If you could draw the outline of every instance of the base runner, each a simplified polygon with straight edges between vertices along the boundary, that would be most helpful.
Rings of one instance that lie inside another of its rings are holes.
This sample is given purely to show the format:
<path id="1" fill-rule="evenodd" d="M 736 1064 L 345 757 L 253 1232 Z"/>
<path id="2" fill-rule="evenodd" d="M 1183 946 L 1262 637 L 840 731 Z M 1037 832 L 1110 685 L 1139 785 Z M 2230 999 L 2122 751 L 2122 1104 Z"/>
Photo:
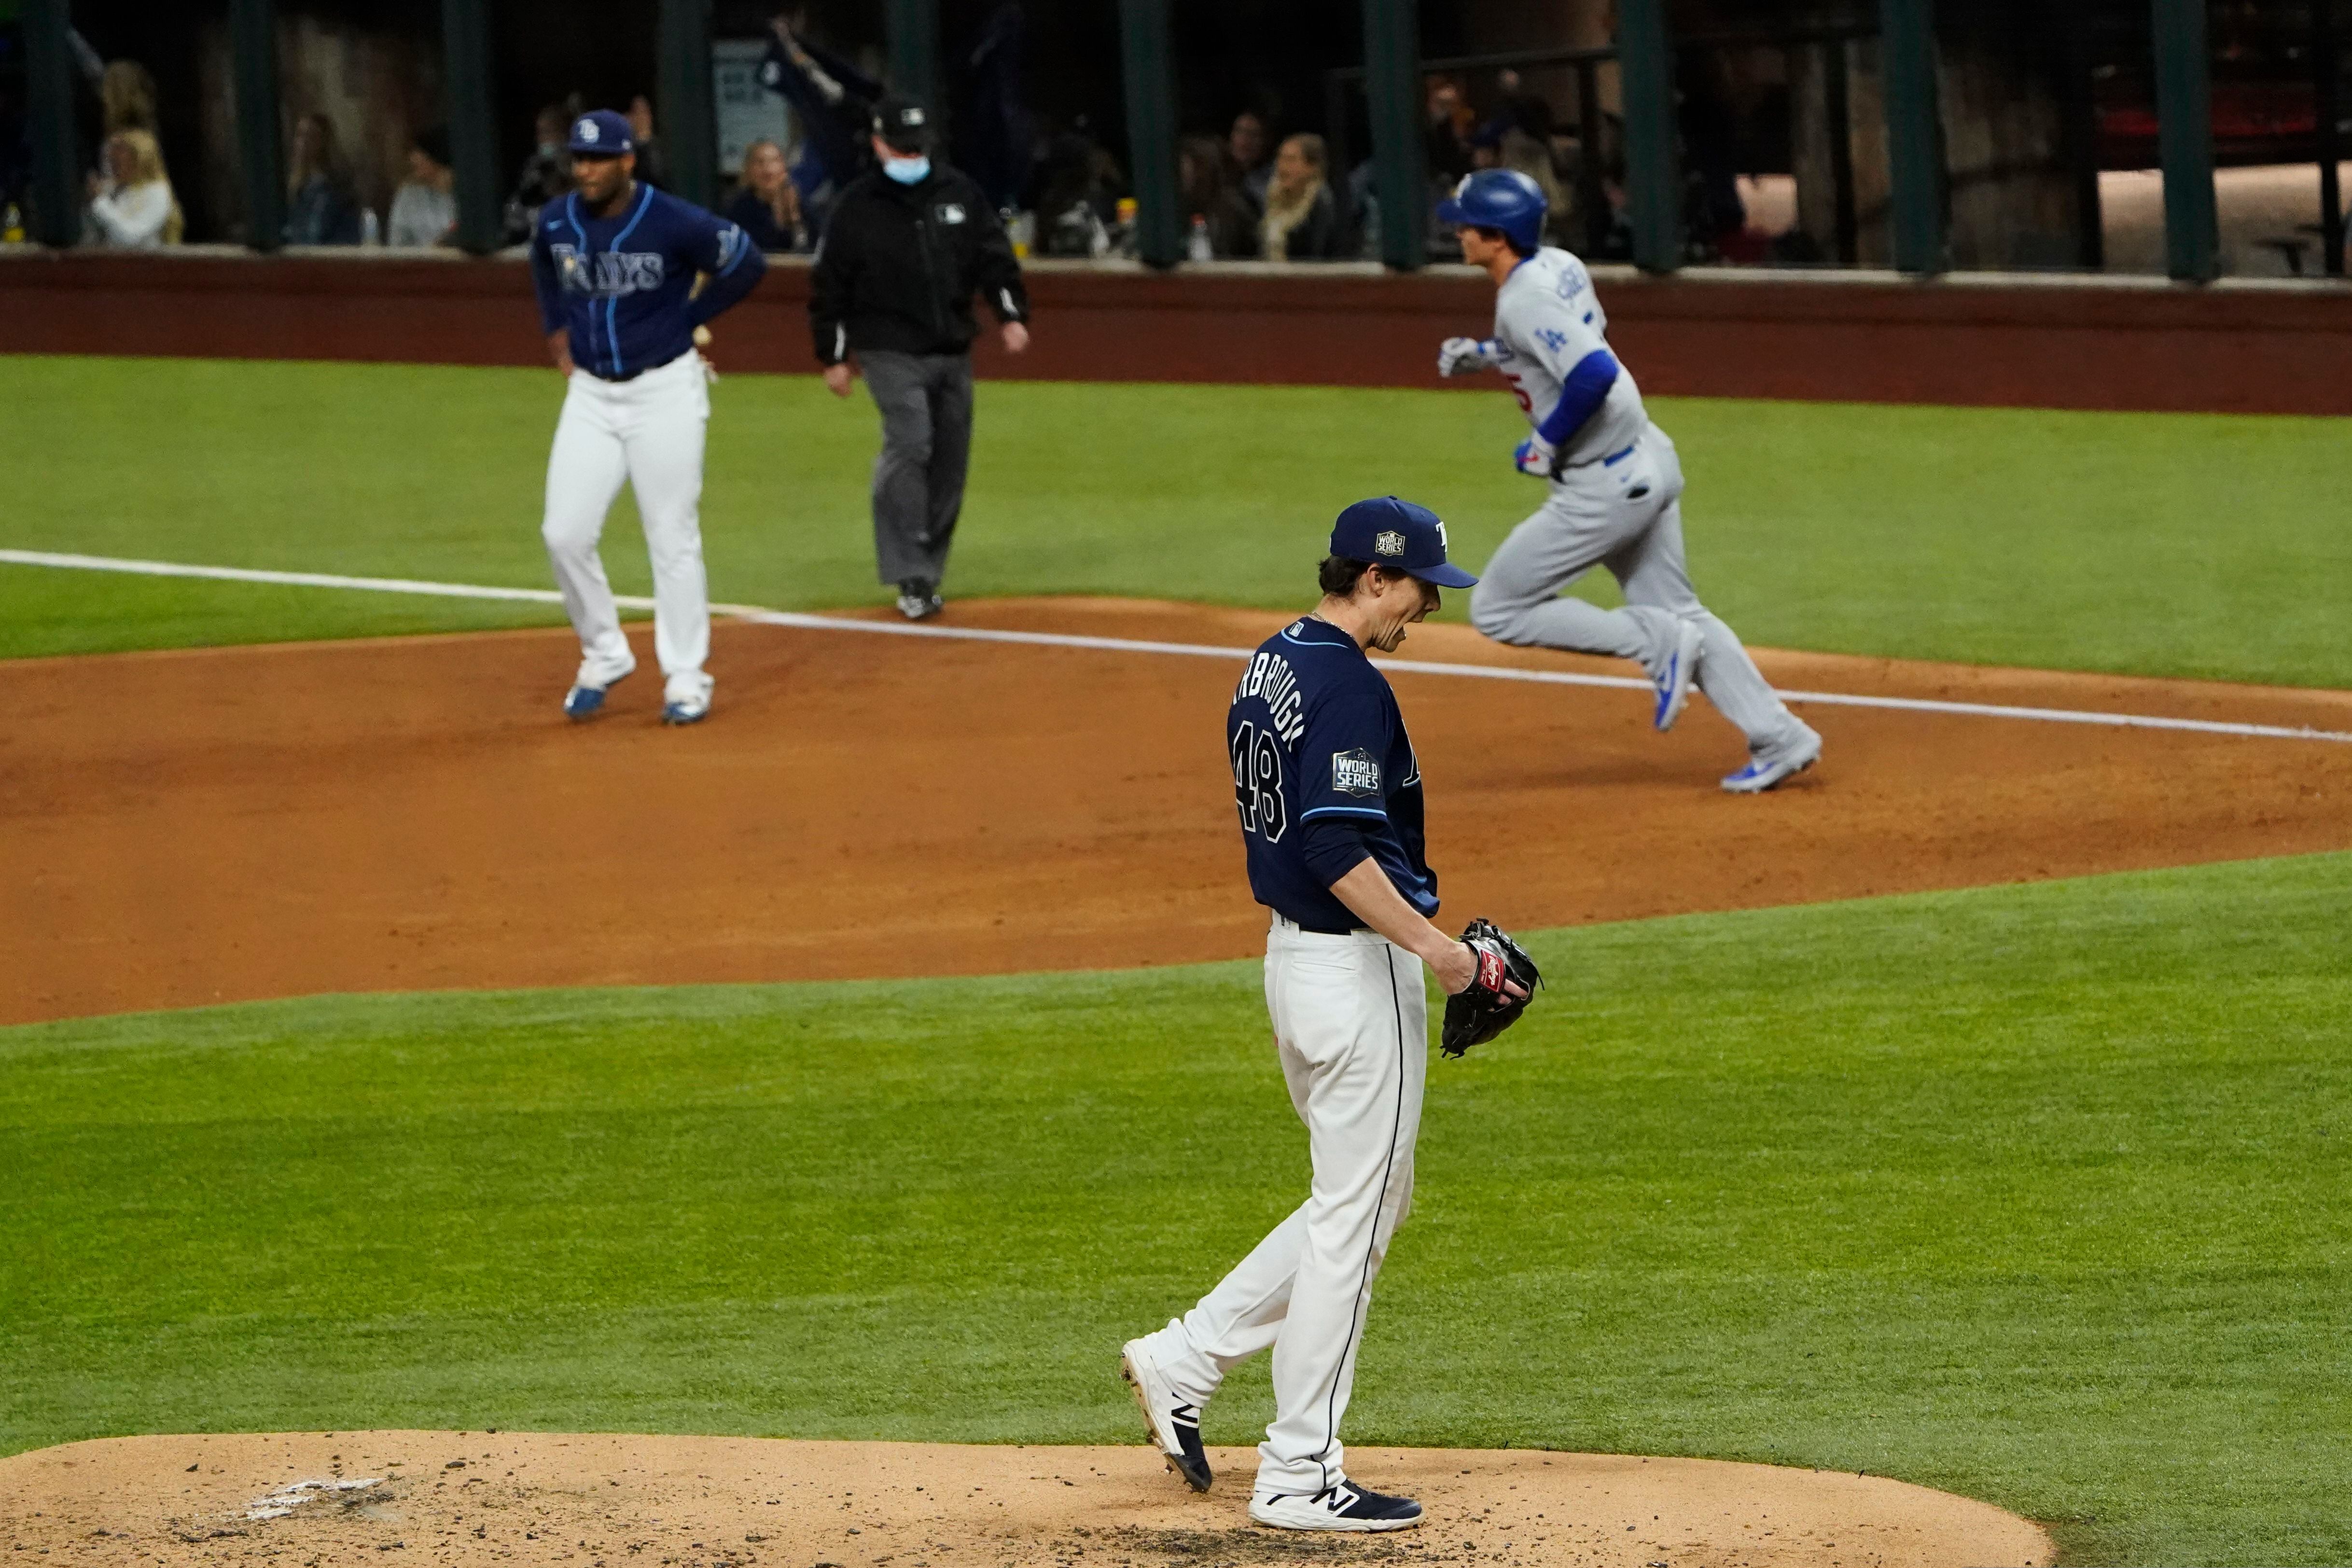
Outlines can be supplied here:
<path id="1" fill-rule="evenodd" d="M 1548 204 L 1538 185 L 1521 172 L 1495 169 L 1471 174 L 1438 211 L 1458 226 L 1465 261 L 1486 271 L 1498 287 L 1493 339 L 1447 339 L 1437 361 L 1442 375 L 1499 369 L 1535 430 L 1514 454 L 1519 470 L 1549 482 L 1546 503 L 1515 529 L 1490 561 L 1470 605 L 1474 625 L 1497 642 L 1628 658 L 1642 664 L 1656 688 L 1655 728 L 1671 728 L 1695 685 L 1748 737 L 1748 763 L 1721 780 L 1727 792 L 1759 794 L 1812 766 L 1822 752 L 1821 736 L 1790 713 L 1755 665 L 1734 631 L 1698 601 L 1686 571 L 1678 504 L 1685 484 L 1675 444 L 1647 416 L 1637 386 L 1606 345 L 1606 319 L 1583 262 L 1567 251 L 1539 244 Z M 1622 587 L 1625 606 L 1607 611 L 1562 591 L 1595 565 L 1605 566 Z"/>
<path id="2" fill-rule="evenodd" d="M 1141 1404 L 1150 1438 L 1191 1487 L 1205 1491 L 1213 1479 L 1200 1436 L 1200 1414 L 1234 1364 L 1271 1347 L 1277 1412 L 1262 1446 L 1249 1515 L 1263 1525 L 1303 1531 L 1388 1531 L 1418 1524 L 1421 1505 L 1350 1481 L 1339 1437 L 1374 1280 L 1409 1203 L 1428 1051 L 1424 967 L 1464 1008 L 1448 1003 L 1447 1047 L 1481 1040 L 1517 1017 L 1536 975 L 1476 925 L 1466 946 L 1434 927 L 1436 877 L 1424 862 L 1422 774 L 1392 691 L 1366 653 L 1394 651 L 1410 627 L 1438 607 L 1441 587 L 1467 587 L 1478 580 L 1446 560 L 1443 523 L 1426 508 L 1387 497 L 1358 503 L 1340 514 L 1319 571 L 1320 604 L 1264 643 L 1251 659 L 1228 710 L 1228 744 L 1253 894 L 1272 910 L 1265 967 L 1266 1002 L 1291 1102 L 1308 1130 L 1313 1172 L 1309 1197 L 1184 1316 L 1123 1346 L 1122 1374 Z"/>
<path id="3" fill-rule="evenodd" d="M 550 456 L 542 533 L 564 606 L 582 643 L 583 658 L 562 708 L 576 722 L 602 712 L 609 687 L 635 668 L 597 549 L 606 514 L 625 480 L 634 485 L 654 578 L 656 646 L 665 678 L 664 722 L 690 725 L 708 716 L 713 683 L 706 670 L 710 625 L 698 514 L 709 401 L 705 365 L 694 349 L 697 329 L 747 295 L 765 270 L 762 256 L 737 225 L 635 180 L 635 142 L 629 121 L 615 112 L 597 110 L 575 120 L 568 141 L 577 189 L 542 207 L 534 220 L 530 256 L 550 353 L 569 384 Z"/>

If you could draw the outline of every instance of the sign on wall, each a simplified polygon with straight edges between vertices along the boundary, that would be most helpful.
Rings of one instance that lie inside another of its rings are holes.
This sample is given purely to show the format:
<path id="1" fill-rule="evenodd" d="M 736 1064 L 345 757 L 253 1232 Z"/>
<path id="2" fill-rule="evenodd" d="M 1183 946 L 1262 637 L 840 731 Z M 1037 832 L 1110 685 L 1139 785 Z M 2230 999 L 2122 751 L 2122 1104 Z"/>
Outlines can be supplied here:
<path id="1" fill-rule="evenodd" d="M 793 130 L 788 105 L 782 97 L 762 86 L 758 79 L 758 69 L 769 48 L 766 39 L 715 41 L 712 46 L 714 101 L 716 110 L 719 172 L 730 178 L 740 174 L 746 150 L 759 140 L 772 140 L 790 152 Z"/>

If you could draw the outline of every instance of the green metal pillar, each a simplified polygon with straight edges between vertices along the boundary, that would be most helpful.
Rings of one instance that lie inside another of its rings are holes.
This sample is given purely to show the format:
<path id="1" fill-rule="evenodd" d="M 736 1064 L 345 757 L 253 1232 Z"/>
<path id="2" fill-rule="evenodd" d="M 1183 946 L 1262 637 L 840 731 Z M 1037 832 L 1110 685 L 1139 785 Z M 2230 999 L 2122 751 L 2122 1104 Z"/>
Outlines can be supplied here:
<path id="1" fill-rule="evenodd" d="M 26 63 L 27 132 L 33 156 L 31 234 L 42 243 L 60 249 L 74 245 L 79 237 L 82 214 L 77 178 L 80 162 L 77 144 L 68 0 L 28 0 L 22 16 Z"/>
<path id="2" fill-rule="evenodd" d="M 667 177 L 675 195 L 706 208 L 714 204 L 717 182 L 717 149 L 710 23 L 710 0 L 660 0 L 658 68 L 662 103 L 660 133 L 667 151 Z"/>
<path id="3" fill-rule="evenodd" d="M 1426 151 L 1423 120 L 1417 5 L 1414 0 L 1363 0 L 1365 82 L 1378 194 L 1381 258 L 1388 267 L 1402 271 L 1418 271 L 1427 260 L 1426 234 L 1432 206 L 1425 172 Z M 1346 190 L 1349 171 L 1334 168 L 1327 172 L 1336 194 Z"/>
<path id="4" fill-rule="evenodd" d="M 1891 228 L 1895 268 L 1907 274 L 1930 275 L 1948 270 L 1945 172 L 1939 115 L 1937 69 L 1932 0 L 1881 0 L 1881 42 L 1891 184 Z"/>
<path id="5" fill-rule="evenodd" d="M 247 206 L 247 246 L 257 250 L 272 253 L 283 246 L 286 217 L 285 154 L 278 94 L 275 0 L 230 0 L 230 25 L 235 113 Z"/>
<path id="6" fill-rule="evenodd" d="M 940 100 L 938 67 L 939 39 L 939 0 L 887 0 L 886 19 L 889 87 L 895 91 L 914 98 L 925 106 L 936 130 L 946 121 L 946 106 Z"/>
<path id="7" fill-rule="evenodd" d="M 1137 209 L 1136 254 L 1147 265 L 1159 269 L 1172 267 L 1182 257 L 1186 215 L 1179 211 L 1174 96 L 1170 31 L 1170 0 L 1119 0 L 1125 108 Z"/>
<path id="8" fill-rule="evenodd" d="M 2219 275 L 2218 230 L 2210 119 L 2209 59 L 2206 35 L 2205 0 L 2153 0 L 2156 68 L 2168 275 L 2178 280 L 2208 281 Z"/>
<path id="9" fill-rule="evenodd" d="M 503 238 L 502 208 L 499 192 L 498 145 L 490 84 L 489 37 L 486 0 L 443 0 L 445 68 L 448 103 L 448 127 L 458 219 L 457 235 L 460 247 L 474 255 L 485 255 L 499 247 Z"/>
<path id="10" fill-rule="evenodd" d="M 1674 57 L 1664 0 L 1620 0 L 1618 48 L 1623 106 L 1626 176 L 1636 265 L 1647 271 L 1660 274 L 1675 270 L 1684 261 Z"/>

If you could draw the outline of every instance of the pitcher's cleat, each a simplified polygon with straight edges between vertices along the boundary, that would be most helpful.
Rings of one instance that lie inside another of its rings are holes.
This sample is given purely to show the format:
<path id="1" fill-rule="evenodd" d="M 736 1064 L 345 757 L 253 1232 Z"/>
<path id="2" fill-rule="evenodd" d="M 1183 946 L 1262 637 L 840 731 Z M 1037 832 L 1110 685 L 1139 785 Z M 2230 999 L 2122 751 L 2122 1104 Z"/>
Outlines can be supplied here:
<path id="1" fill-rule="evenodd" d="M 1248 1511 L 1254 1522 L 1287 1530 L 1354 1532 L 1394 1531 L 1417 1526 L 1423 1519 L 1421 1505 L 1413 1500 L 1376 1493 L 1344 1481 L 1318 1494 L 1255 1495 Z"/>
<path id="2" fill-rule="evenodd" d="M 1140 1340 L 1129 1342 L 1122 1348 L 1121 1376 L 1133 1392 L 1145 1419 L 1147 1439 L 1160 1450 L 1170 1470 L 1180 1475 L 1193 1490 L 1202 1493 L 1210 1490 L 1213 1478 L 1201 1438 L 1199 1407 L 1177 1397 L 1160 1375 Z"/>

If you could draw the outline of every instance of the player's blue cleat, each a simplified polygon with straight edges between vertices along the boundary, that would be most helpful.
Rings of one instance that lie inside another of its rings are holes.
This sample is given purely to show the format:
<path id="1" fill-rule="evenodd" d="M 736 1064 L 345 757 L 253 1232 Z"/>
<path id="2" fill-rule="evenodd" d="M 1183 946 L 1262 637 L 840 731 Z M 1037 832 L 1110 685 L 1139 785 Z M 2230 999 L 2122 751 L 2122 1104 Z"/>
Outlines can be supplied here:
<path id="1" fill-rule="evenodd" d="M 597 716 L 604 710 L 610 687 L 635 671 L 634 660 L 623 667 L 608 674 L 592 660 L 584 660 L 562 706 L 566 716 L 574 722 L 585 722 Z"/>
<path id="2" fill-rule="evenodd" d="M 567 717 L 575 722 L 584 722 L 596 716 L 604 709 L 608 689 L 604 687 L 574 685 L 563 701 L 563 710 Z"/>
<path id="3" fill-rule="evenodd" d="M 1819 734 L 1799 722 L 1797 737 L 1787 744 L 1756 752 L 1745 767 L 1720 780 L 1722 789 L 1734 794 L 1750 794 L 1765 792 L 1810 768 L 1818 760 L 1823 747 Z"/>
<path id="4" fill-rule="evenodd" d="M 1704 632 L 1696 621 L 1685 619 L 1677 622 L 1675 643 L 1664 669 L 1655 680 L 1656 702 L 1654 717 L 1654 727 L 1662 732 L 1671 729 L 1686 705 L 1696 677 Z"/>

